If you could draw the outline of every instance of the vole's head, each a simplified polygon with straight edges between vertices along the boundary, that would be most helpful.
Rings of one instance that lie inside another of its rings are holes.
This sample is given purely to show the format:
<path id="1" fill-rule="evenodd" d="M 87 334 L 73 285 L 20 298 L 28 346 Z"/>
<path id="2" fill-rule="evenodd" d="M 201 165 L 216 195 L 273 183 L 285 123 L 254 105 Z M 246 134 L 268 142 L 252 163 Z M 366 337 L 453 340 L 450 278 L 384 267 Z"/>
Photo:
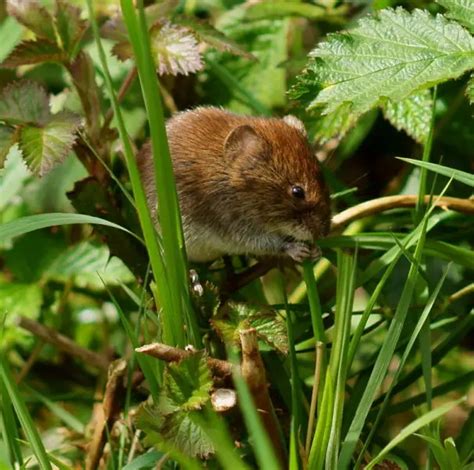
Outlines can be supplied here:
<path id="1" fill-rule="evenodd" d="M 310 241 L 328 235 L 331 220 L 329 193 L 319 165 L 307 139 L 303 124 L 296 118 L 289 116 L 283 119 L 256 119 L 232 129 L 227 136 L 224 146 L 224 155 L 230 168 L 230 184 L 237 193 L 238 203 L 250 222 L 265 232 L 276 233 L 299 240 Z"/>

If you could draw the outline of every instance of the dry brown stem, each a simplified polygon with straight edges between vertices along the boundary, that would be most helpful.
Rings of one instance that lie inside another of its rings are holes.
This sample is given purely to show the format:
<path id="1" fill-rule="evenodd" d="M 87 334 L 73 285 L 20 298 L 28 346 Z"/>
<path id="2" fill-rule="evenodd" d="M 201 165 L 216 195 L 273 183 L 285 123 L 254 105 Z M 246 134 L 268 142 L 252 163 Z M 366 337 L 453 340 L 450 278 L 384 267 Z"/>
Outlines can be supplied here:
<path id="1" fill-rule="evenodd" d="M 192 351 L 188 351 L 160 343 L 150 343 L 152 344 L 145 345 L 135 349 L 136 351 L 162 360 L 166 362 L 178 362 L 196 353 Z M 214 375 L 223 378 L 232 374 L 232 364 L 226 361 L 213 358 L 207 358 L 207 363 L 213 374 Z"/>
<path id="2" fill-rule="evenodd" d="M 21 316 L 18 318 L 18 325 L 22 328 L 30 332 L 35 336 L 48 343 L 52 344 L 65 353 L 78 359 L 89 365 L 102 370 L 107 370 L 109 366 L 109 360 L 105 357 L 80 346 L 69 338 L 59 333 L 53 329 L 45 326 L 31 319 Z"/>
<path id="3" fill-rule="evenodd" d="M 241 374 L 248 386 L 258 412 L 264 426 L 273 445 L 274 449 L 281 464 L 282 468 L 286 468 L 286 454 L 282 444 L 278 430 L 279 428 L 274 412 L 272 403 L 269 395 L 265 369 L 259 350 L 257 334 L 256 330 L 253 328 L 240 331 L 240 335 L 242 350 Z"/>
<path id="4" fill-rule="evenodd" d="M 417 202 L 418 195 L 397 195 L 379 198 L 361 203 L 338 214 L 333 217 L 331 227 L 331 232 L 337 231 L 342 227 L 355 220 L 380 213 L 391 209 L 407 207 L 415 207 Z M 446 210 L 451 210 L 468 214 L 474 214 L 474 200 L 448 197 L 441 197 L 433 196 L 432 201 L 433 204 Z M 430 200 L 430 196 L 425 196 L 425 203 L 428 204 Z"/>
<path id="5" fill-rule="evenodd" d="M 107 438 L 107 429 L 110 432 L 114 423 L 119 417 L 126 391 L 124 381 L 127 369 L 127 362 L 123 358 L 110 364 L 107 382 L 102 403 L 97 405 L 94 410 L 92 426 L 94 430 L 92 439 L 88 447 L 85 466 L 86 470 L 95 470 L 99 464 Z"/>

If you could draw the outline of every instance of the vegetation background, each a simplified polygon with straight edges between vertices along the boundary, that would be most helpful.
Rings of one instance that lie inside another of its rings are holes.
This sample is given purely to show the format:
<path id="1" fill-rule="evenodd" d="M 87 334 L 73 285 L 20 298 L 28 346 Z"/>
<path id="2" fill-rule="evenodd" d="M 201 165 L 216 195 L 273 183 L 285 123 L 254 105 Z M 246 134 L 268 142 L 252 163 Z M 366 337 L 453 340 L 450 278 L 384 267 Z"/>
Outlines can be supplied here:
<path id="1" fill-rule="evenodd" d="M 473 170 L 474 2 L 470 0 L 278 1 L 189 0 L 152 2 L 132 1 L 9 0 L 0 2 L 0 310 L 1 320 L 0 393 L 0 468 L 262 468 L 410 468 L 474 469 L 473 356 Z M 241 113 L 280 116 L 292 113 L 304 121 L 331 188 L 334 218 L 331 236 L 320 242 L 324 257 L 313 266 L 236 258 L 196 267 L 201 285 L 189 282 L 164 123 L 169 114 L 198 105 L 218 105 Z M 135 166 L 135 151 L 151 136 L 153 144 L 162 232 L 155 233 Z M 143 353 L 134 348 L 158 342 Z M 184 351 L 190 343 L 198 352 Z"/>

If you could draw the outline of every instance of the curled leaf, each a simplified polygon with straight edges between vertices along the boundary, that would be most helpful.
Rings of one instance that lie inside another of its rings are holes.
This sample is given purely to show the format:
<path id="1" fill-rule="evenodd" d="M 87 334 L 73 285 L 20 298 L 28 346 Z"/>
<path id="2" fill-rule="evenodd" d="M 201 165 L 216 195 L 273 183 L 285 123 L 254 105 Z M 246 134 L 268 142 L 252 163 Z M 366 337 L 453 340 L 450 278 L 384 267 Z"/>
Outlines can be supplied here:
<path id="1" fill-rule="evenodd" d="M 9 15 L 13 16 L 22 24 L 32 31 L 37 36 L 55 42 L 56 40 L 53 18 L 46 8 L 45 8 L 36 0 L 7 0 L 7 10 Z"/>
<path id="2" fill-rule="evenodd" d="M 77 46 L 79 43 L 87 27 L 87 21 L 81 18 L 81 9 L 63 0 L 57 0 L 56 5 L 55 18 L 56 28 L 61 41 L 62 49 L 70 56 L 75 56 Z"/>
<path id="3" fill-rule="evenodd" d="M 1 65 L 5 67 L 16 67 L 21 65 L 34 64 L 45 62 L 63 62 L 67 57 L 65 53 L 54 43 L 45 39 L 41 39 L 34 41 L 31 40 L 20 42 Z"/>

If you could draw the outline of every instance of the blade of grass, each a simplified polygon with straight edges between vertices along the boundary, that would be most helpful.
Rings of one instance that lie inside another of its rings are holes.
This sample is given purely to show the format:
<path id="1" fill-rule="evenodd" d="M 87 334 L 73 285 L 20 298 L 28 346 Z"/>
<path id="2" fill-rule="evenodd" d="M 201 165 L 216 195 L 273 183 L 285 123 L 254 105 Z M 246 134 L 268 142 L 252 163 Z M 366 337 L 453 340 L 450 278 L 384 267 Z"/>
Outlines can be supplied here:
<path id="1" fill-rule="evenodd" d="M 16 463 L 21 466 L 23 465 L 23 458 L 18 440 L 19 436 L 12 403 L 8 398 L 7 391 L 1 379 L 0 382 L 0 408 L 1 412 L 0 417 L 0 429 L 9 459 L 13 469 L 14 464 Z"/>
<path id="2" fill-rule="evenodd" d="M 141 241 L 141 239 L 125 228 L 119 225 L 104 219 L 88 215 L 68 213 L 50 213 L 46 214 L 39 214 L 22 217 L 0 225 L 0 239 L 5 241 L 15 237 L 37 230 L 54 226 L 62 225 L 79 224 L 104 225 L 124 231 Z"/>
<path id="3" fill-rule="evenodd" d="M 165 121 L 159 85 L 152 55 L 147 22 L 142 0 L 137 0 L 138 16 L 132 0 L 121 0 L 121 7 L 124 19 L 133 49 L 149 123 L 154 164 L 155 184 L 158 199 L 159 217 L 163 243 L 164 258 L 169 280 L 170 303 L 172 308 L 164 311 L 166 322 L 171 325 L 176 337 L 180 339 L 178 345 L 183 347 L 185 342 L 183 325 L 187 326 L 186 330 L 193 344 L 198 347 L 202 346 L 199 330 L 192 306 L 188 285 L 187 265 L 182 227 L 175 181 L 166 132 Z"/>
<path id="4" fill-rule="evenodd" d="M 404 352 L 400 360 L 396 371 L 392 379 L 389 387 L 385 394 L 384 400 L 380 408 L 369 434 L 365 440 L 363 448 L 360 453 L 359 458 L 356 464 L 356 468 L 359 468 L 360 463 L 363 456 L 378 428 L 378 425 L 384 415 L 389 402 L 389 399 L 394 388 L 416 341 L 426 326 L 429 332 L 429 316 L 441 290 L 449 270 L 449 266 L 448 268 L 434 289 L 423 310 L 411 335 Z M 432 392 L 430 387 L 430 397 L 429 407 L 431 404 Z"/>
<path id="5" fill-rule="evenodd" d="M 338 468 L 338 458 L 344 405 L 345 389 L 348 364 L 348 355 L 349 347 L 351 318 L 355 287 L 355 279 L 357 251 L 353 256 L 338 249 L 338 267 L 335 322 L 334 329 L 334 340 L 329 363 L 329 367 L 335 386 L 335 393 L 334 406 L 332 412 L 332 420 L 327 452 L 326 453 L 326 466 L 333 468 Z"/>
<path id="6" fill-rule="evenodd" d="M 371 470 L 379 462 L 394 448 L 415 432 L 438 419 L 453 408 L 467 399 L 463 398 L 442 405 L 418 418 L 401 430 L 397 436 L 393 439 L 380 451 L 378 455 L 373 458 L 365 468 L 367 470 Z"/>
<path id="7" fill-rule="evenodd" d="M 434 172 L 453 179 L 469 186 L 474 187 L 474 175 L 470 173 L 459 170 L 441 165 L 428 162 L 411 159 L 407 158 L 397 157 L 398 159 L 414 165 Z"/>
<path id="8" fill-rule="evenodd" d="M 362 397 L 359 403 L 354 417 L 341 447 L 340 460 L 340 468 L 344 469 L 348 468 L 350 462 L 357 443 L 376 394 L 384 378 L 401 334 L 412 299 L 418 274 L 418 269 L 415 264 L 411 264 L 407 279 L 402 292 L 400 300 L 383 344 L 380 350 Z M 419 236 L 415 251 L 414 258 L 419 264 L 422 254 L 423 248 L 430 211 L 428 211 L 423 218 L 416 230 L 419 229 Z"/>
<path id="9" fill-rule="evenodd" d="M 97 23 L 92 5 L 92 0 L 87 0 L 89 15 L 94 36 L 97 46 L 105 80 L 116 118 L 129 174 L 139 219 L 144 236 L 157 288 L 157 302 L 168 314 L 163 317 L 164 340 L 170 344 L 184 345 L 184 333 L 181 328 L 177 328 L 175 322 L 171 320 L 170 315 L 174 311 L 168 276 L 165 267 L 152 219 L 148 207 L 145 194 L 132 148 L 110 74 L 104 49 L 101 42 Z M 180 311 L 174 313 L 179 317 Z"/>
<path id="10" fill-rule="evenodd" d="M 46 451 L 36 427 L 22 398 L 19 390 L 12 376 L 4 355 L 0 355 L 0 381 L 3 382 L 3 387 L 7 393 L 2 399 L 2 401 L 8 396 L 12 403 L 23 430 L 26 436 L 34 454 L 38 462 L 39 467 L 43 470 L 52 470 L 51 464 Z"/>

